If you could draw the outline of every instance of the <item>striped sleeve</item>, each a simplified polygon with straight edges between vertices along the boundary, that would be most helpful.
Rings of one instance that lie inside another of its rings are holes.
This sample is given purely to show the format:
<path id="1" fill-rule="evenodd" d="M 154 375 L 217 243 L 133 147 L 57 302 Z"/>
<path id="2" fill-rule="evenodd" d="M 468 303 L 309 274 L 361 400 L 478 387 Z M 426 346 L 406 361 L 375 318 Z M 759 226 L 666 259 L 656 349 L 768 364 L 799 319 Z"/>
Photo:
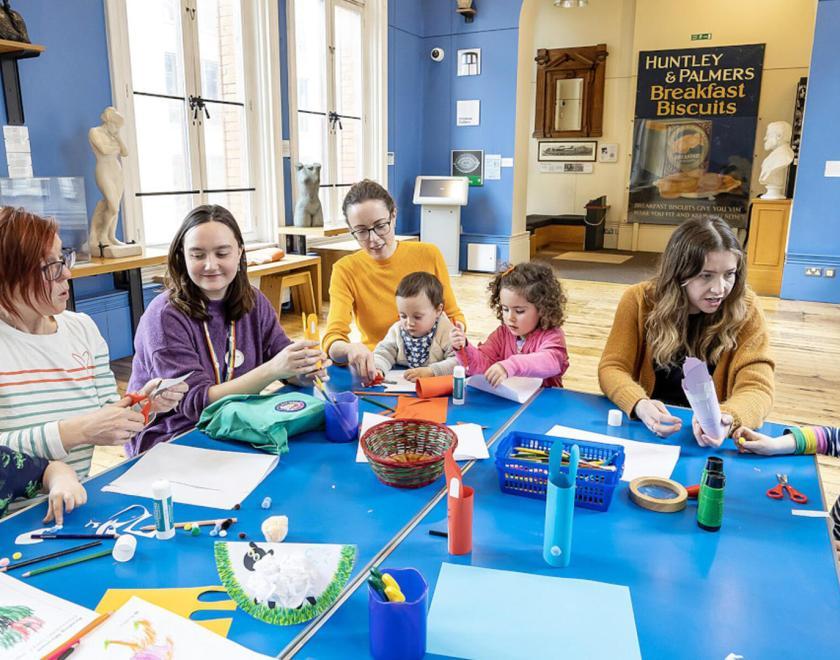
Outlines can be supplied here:
<path id="1" fill-rule="evenodd" d="M 58 421 L 29 425 L 25 425 L 8 430 L 0 431 L 0 446 L 7 447 L 11 450 L 33 456 L 54 460 L 64 459 L 67 453 L 61 441 L 58 429 Z"/>

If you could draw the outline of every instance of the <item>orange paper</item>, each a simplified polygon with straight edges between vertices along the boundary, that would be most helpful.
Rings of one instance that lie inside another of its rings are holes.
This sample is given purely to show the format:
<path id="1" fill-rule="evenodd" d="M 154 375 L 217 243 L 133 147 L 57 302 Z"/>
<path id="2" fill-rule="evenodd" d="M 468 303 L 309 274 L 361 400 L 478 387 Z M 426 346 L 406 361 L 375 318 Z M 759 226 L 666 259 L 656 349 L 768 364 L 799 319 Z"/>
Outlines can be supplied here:
<path id="1" fill-rule="evenodd" d="M 424 398 L 441 397 L 450 395 L 453 391 L 453 376 L 449 375 L 443 376 L 436 376 L 424 378 L 419 378 L 416 382 L 416 392 L 418 396 Z"/>
<path id="2" fill-rule="evenodd" d="M 462 474 L 453 456 L 454 448 L 444 455 L 444 470 L 447 492 L 449 491 L 449 484 L 454 477 L 459 483 L 460 498 L 447 495 L 448 527 L 448 552 L 453 555 L 469 554 L 472 550 L 472 537 L 474 489 L 463 484 Z"/>
<path id="3" fill-rule="evenodd" d="M 448 399 L 442 398 L 423 399 L 406 397 L 398 397 L 398 400 L 394 419 L 415 419 L 436 422 L 442 424 L 446 423 L 448 408 Z"/>

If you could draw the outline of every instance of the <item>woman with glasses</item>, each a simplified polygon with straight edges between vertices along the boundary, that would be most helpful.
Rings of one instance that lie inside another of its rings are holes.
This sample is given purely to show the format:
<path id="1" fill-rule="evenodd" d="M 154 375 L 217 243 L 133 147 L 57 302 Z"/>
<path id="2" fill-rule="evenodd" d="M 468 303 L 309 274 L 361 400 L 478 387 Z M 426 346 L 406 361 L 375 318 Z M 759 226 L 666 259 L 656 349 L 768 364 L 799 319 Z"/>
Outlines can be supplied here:
<path id="1" fill-rule="evenodd" d="M 681 420 L 669 412 L 665 404 L 689 406 L 682 387 L 683 367 L 686 357 L 694 357 L 704 361 L 711 375 L 722 413 L 720 429 L 702 429 L 695 418 L 692 425 L 696 441 L 702 446 L 719 446 L 730 433 L 742 427 L 756 428 L 762 424 L 772 406 L 774 391 L 774 362 L 769 353 L 769 337 L 765 320 L 755 295 L 746 285 L 745 255 L 731 228 L 721 218 L 695 218 L 683 222 L 672 235 L 661 258 L 657 274 L 653 279 L 630 287 L 619 302 L 612 329 L 600 361 L 598 374 L 602 391 L 627 414 L 636 416 L 656 435 L 663 437 L 681 430 Z"/>
<path id="2" fill-rule="evenodd" d="M 442 255 L 436 245 L 419 242 L 398 242 L 395 237 L 396 207 L 392 196 L 378 183 L 367 179 L 354 184 L 345 197 L 342 209 L 352 234 L 362 249 L 339 260 L 333 267 L 330 285 L 330 306 L 323 348 L 335 362 L 349 364 L 366 383 L 375 380 L 376 370 L 372 350 L 398 319 L 395 297 L 396 286 L 408 274 L 419 271 L 431 273 L 439 279 L 444 289 L 444 312 L 454 322 L 464 325 L 465 320 L 452 291 L 448 272 Z M 354 322 L 361 334 L 361 342 L 350 342 L 350 320 Z"/>
<path id="3" fill-rule="evenodd" d="M 73 250 L 62 247 L 55 222 L 18 209 L 3 207 L 0 211 L 0 410 L 0 446 L 31 456 L 64 461 L 82 478 L 88 476 L 94 445 L 121 445 L 143 429 L 144 415 L 131 409 L 131 401 L 118 395 L 115 380 L 110 368 L 108 347 L 93 321 L 87 315 L 66 311 L 71 273 L 75 258 Z M 182 385 L 153 398 L 154 411 L 166 412 L 178 404 L 187 386 Z M 155 378 L 138 389 L 150 393 L 160 381 Z"/>

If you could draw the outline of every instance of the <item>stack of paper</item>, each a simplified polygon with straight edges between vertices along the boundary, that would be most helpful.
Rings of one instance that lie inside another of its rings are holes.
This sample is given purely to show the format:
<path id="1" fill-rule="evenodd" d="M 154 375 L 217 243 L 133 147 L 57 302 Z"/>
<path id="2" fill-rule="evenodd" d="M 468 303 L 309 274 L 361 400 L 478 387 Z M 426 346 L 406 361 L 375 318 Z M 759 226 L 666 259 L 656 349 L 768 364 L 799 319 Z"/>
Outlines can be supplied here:
<path id="1" fill-rule="evenodd" d="M 472 387 L 518 403 L 523 403 L 529 400 L 533 394 L 539 390 L 542 384 L 542 379 L 538 378 L 516 377 L 512 377 L 508 378 L 494 388 L 483 375 L 476 375 L 471 377 L 467 381 L 468 385 Z"/>

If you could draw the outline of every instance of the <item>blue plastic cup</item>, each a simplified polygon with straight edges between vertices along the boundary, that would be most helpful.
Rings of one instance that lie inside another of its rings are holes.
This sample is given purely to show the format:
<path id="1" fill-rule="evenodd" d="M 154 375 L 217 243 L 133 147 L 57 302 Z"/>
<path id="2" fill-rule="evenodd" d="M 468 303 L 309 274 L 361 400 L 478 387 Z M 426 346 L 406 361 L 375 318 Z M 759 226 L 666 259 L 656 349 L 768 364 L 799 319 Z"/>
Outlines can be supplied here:
<path id="1" fill-rule="evenodd" d="M 411 660 L 423 658 L 426 651 L 426 636 L 428 593 L 428 586 L 424 578 L 417 570 L 412 568 L 396 569 L 380 568 L 381 572 L 390 574 L 397 582 L 406 599 L 403 603 L 387 602 L 369 585 L 369 618 L 370 652 L 376 660 Z"/>
<path id="2" fill-rule="evenodd" d="M 358 429 L 358 397 L 351 392 L 342 392 L 334 395 L 335 403 L 327 399 L 325 407 L 325 416 L 326 434 L 329 441 L 339 443 L 350 442 L 356 440 Z"/>

